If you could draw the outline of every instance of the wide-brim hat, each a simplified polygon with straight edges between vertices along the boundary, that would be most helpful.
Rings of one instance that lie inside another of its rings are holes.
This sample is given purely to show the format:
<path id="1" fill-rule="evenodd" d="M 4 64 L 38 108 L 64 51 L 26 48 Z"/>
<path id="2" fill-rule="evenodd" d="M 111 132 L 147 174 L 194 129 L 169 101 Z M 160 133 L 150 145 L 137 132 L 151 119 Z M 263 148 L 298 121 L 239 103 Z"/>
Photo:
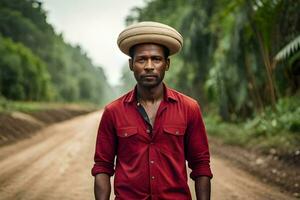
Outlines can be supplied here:
<path id="1" fill-rule="evenodd" d="M 180 51 L 183 45 L 183 39 L 180 33 L 173 28 L 167 25 L 161 23 L 149 21 L 144 21 L 146 22 L 142 22 L 135 24 L 131 25 L 126 28 L 120 33 L 118 38 L 117 43 L 121 51 L 127 55 L 129 55 L 129 51 L 132 46 L 139 44 L 148 43 L 152 43 L 162 45 L 168 48 L 170 55 L 172 55 Z"/>

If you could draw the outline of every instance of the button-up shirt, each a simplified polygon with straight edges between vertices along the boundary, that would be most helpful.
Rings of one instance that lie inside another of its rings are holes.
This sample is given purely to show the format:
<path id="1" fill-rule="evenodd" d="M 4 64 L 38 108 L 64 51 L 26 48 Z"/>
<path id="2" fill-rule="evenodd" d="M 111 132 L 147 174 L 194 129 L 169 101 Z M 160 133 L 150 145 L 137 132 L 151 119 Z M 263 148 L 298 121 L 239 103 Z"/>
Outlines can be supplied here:
<path id="1" fill-rule="evenodd" d="M 176 91 L 168 88 L 164 84 L 164 97 L 158 109 L 153 127 L 149 130 L 149 125 L 140 113 L 138 109 L 137 95 L 136 88 L 125 95 L 106 106 L 99 126 L 94 159 L 95 163 L 92 169 L 92 175 L 96 175 L 100 173 L 105 173 L 111 176 L 114 175 L 114 188 L 116 199 L 123 200 L 146 200 L 150 199 L 179 200 L 190 200 L 191 196 L 187 182 L 186 160 L 191 171 L 190 176 L 193 180 L 200 176 L 204 176 L 213 177 L 209 165 L 210 160 L 207 137 L 199 106 L 195 100 Z"/>

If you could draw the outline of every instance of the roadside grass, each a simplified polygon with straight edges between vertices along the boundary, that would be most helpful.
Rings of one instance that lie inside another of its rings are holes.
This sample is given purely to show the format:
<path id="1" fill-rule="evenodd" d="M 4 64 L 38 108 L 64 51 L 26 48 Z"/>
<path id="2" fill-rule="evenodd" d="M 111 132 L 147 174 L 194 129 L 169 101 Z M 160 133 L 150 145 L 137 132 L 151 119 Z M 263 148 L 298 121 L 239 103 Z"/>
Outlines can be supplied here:
<path id="1" fill-rule="evenodd" d="M 63 108 L 68 109 L 80 109 L 95 110 L 101 108 L 98 105 L 86 102 L 78 102 L 74 103 L 60 102 L 43 102 L 23 101 L 15 101 L 7 100 L 3 98 L 0 97 L 0 113 L 9 113 L 17 111 L 20 112 L 24 112 L 29 113 L 52 109 L 58 109 Z"/>
<path id="2" fill-rule="evenodd" d="M 226 144 L 235 145 L 252 149 L 257 150 L 263 153 L 274 154 L 287 159 L 291 158 L 294 159 L 299 160 L 300 154 L 300 106 L 297 98 L 283 99 L 279 100 L 276 106 L 276 112 L 272 111 L 271 108 L 266 108 L 264 112 L 256 115 L 255 117 L 244 122 L 232 123 L 234 122 L 224 122 L 218 115 L 210 114 L 206 115 L 205 118 L 206 127 L 208 134 L 218 138 Z"/>

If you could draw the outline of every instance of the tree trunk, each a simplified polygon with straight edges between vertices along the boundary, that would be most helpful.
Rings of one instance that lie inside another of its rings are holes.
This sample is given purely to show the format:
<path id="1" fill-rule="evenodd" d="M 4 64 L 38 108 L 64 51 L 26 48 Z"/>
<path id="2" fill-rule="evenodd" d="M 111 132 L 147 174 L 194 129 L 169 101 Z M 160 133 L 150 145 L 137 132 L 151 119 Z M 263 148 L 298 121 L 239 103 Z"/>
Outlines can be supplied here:
<path id="1" fill-rule="evenodd" d="M 265 46 L 263 42 L 263 39 L 259 31 L 255 28 L 255 30 L 254 30 L 257 36 L 258 40 L 258 41 L 263 59 L 264 63 L 266 69 L 268 86 L 270 96 L 271 104 L 274 111 L 275 109 L 276 100 L 274 83 L 273 81 L 272 68 L 270 60 L 269 52 L 268 50 Z"/>
<path id="2" fill-rule="evenodd" d="M 276 99 L 274 83 L 272 72 L 272 68 L 270 58 L 269 52 L 268 48 L 264 45 L 264 41 L 260 31 L 258 29 L 252 16 L 253 16 L 253 6 L 250 0 L 247 0 L 247 12 L 249 20 L 251 27 L 257 38 L 257 39 L 259 46 L 259 47 L 263 60 L 266 71 L 267 76 L 267 80 L 268 90 L 270 98 L 271 105 L 273 110 L 275 110 Z"/>
<path id="3" fill-rule="evenodd" d="M 245 65 L 246 71 L 248 78 L 250 86 L 248 86 L 250 93 L 255 104 L 255 109 L 257 112 L 261 112 L 263 109 L 263 105 L 262 100 L 259 94 L 257 89 L 255 77 L 252 72 L 250 65 L 249 57 L 245 53 Z"/>

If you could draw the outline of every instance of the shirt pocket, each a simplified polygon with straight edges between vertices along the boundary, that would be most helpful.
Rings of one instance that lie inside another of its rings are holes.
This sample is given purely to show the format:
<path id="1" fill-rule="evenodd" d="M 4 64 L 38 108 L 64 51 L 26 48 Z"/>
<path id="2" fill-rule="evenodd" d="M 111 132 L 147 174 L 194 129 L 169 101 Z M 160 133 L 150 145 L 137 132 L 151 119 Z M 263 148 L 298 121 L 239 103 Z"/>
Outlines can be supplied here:
<path id="1" fill-rule="evenodd" d="M 173 125 L 171 126 L 164 126 L 163 129 L 163 133 L 161 134 L 161 138 L 160 143 L 162 148 L 161 149 L 166 152 L 176 153 L 177 154 L 184 155 L 184 137 L 186 129 L 186 127 L 182 125 Z"/>
<path id="2" fill-rule="evenodd" d="M 137 134 L 138 132 L 138 131 L 137 127 L 122 127 L 117 129 L 117 133 L 118 137 L 123 138 L 128 138 L 132 136 Z"/>
<path id="3" fill-rule="evenodd" d="M 134 155 L 138 152 L 139 146 L 139 139 L 138 128 L 133 126 L 129 126 L 131 127 L 123 127 L 117 128 L 118 144 L 118 157 L 121 158 L 130 156 Z"/>
<path id="4" fill-rule="evenodd" d="M 185 133 L 185 129 L 187 129 L 183 126 L 165 126 L 164 128 L 163 126 L 164 133 L 170 134 L 176 136 L 183 136 Z"/>

